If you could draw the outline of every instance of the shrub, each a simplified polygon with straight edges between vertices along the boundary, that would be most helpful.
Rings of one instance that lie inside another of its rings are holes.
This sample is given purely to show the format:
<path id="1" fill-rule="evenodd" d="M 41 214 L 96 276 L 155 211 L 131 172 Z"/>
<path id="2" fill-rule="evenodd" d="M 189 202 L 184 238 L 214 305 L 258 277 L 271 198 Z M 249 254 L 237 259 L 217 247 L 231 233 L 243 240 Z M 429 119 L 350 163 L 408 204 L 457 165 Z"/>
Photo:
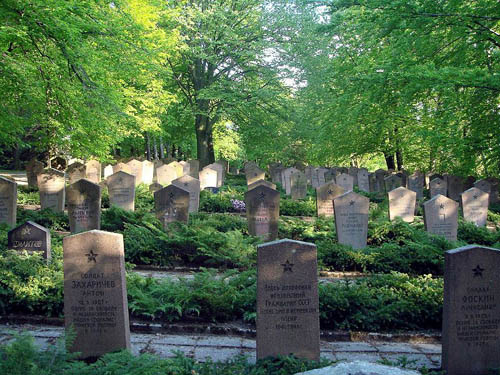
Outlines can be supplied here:
<path id="1" fill-rule="evenodd" d="M 27 221 L 31 221 L 35 222 L 40 225 L 50 229 L 54 231 L 69 231 L 69 218 L 65 213 L 61 212 L 55 212 L 50 209 L 36 210 L 26 210 L 18 207 L 17 214 L 17 224 L 20 225 Z"/>

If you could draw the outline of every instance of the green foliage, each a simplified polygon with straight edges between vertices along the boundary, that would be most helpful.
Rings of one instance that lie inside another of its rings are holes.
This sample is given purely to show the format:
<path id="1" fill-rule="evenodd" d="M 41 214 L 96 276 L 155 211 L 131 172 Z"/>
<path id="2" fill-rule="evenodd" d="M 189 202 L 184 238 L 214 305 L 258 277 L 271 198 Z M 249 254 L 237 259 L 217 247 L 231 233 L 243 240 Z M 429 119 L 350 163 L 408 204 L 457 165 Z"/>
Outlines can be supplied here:
<path id="1" fill-rule="evenodd" d="M 20 205 L 39 205 L 40 201 L 38 189 L 34 188 L 29 188 L 26 186 L 18 186 L 17 204 Z"/>
<path id="2" fill-rule="evenodd" d="M 30 210 L 26 210 L 18 207 L 17 216 L 17 223 L 18 225 L 22 224 L 27 221 L 32 221 L 47 228 L 49 228 L 54 231 L 69 231 L 69 218 L 65 213 L 61 212 L 55 212 L 50 209 L 37 210 L 37 211 Z"/>
<path id="3" fill-rule="evenodd" d="M 242 192 L 239 192 L 233 189 L 225 188 L 225 191 L 221 190 L 215 194 L 205 190 L 200 192 L 200 204 L 199 209 L 201 212 L 216 213 L 232 212 L 236 212 L 233 208 L 233 204 L 231 203 L 231 199 L 244 200 L 244 196 Z"/>
<path id="4" fill-rule="evenodd" d="M 281 197 L 280 202 L 280 215 L 287 216 L 316 216 L 316 201 L 312 197 L 308 197 L 303 200 L 293 200 L 288 197 Z"/>

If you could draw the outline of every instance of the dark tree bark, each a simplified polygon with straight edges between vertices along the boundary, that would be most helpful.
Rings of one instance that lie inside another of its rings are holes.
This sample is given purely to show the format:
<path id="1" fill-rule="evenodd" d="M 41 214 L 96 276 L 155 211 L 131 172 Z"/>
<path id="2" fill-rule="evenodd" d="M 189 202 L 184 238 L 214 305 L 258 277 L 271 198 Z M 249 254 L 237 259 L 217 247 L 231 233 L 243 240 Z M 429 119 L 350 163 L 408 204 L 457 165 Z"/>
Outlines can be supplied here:
<path id="1" fill-rule="evenodd" d="M 394 154 L 392 154 L 384 152 L 384 156 L 386 161 L 387 169 L 390 169 L 395 170 L 395 161 Z"/>

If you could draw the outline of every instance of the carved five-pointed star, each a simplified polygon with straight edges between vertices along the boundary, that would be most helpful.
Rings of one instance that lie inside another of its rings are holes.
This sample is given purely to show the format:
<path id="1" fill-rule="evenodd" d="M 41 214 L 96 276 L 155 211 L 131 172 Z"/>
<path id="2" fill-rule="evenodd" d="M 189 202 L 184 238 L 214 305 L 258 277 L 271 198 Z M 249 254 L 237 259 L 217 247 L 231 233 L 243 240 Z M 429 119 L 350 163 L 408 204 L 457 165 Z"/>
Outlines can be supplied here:
<path id="1" fill-rule="evenodd" d="M 22 235 L 30 235 L 31 233 L 31 228 L 27 227 L 24 227 L 22 230 Z"/>
<path id="2" fill-rule="evenodd" d="M 473 198 L 475 201 L 478 197 L 478 195 L 474 195 Z"/>
<path id="3" fill-rule="evenodd" d="M 444 209 L 444 204 L 440 204 L 440 209 Z"/>
<path id="4" fill-rule="evenodd" d="M 294 265 L 294 264 L 289 262 L 289 260 L 285 260 L 287 261 L 283 264 L 280 264 L 283 266 L 283 270 L 284 274 L 286 272 L 291 272 L 291 273 L 293 272 L 292 268 Z"/>
<path id="5" fill-rule="evenodd" d="M 353 200 L 349 202 L 350 206 L 353 206 L 355 203 Z"/>
<path id="6" fill-rule="evenodd" d="M 482 277 L 483 270 L 484 271 L 486 270 L 484 269 L 483 269 L 479 266 L 481 265 L 477 265 L 475 269 L 472 269 L 472 270 L 474 273 L 474 277 Z"/>
<path id="7" fill-rule="evenodd" d="M 96 257 L 99 255 L 95 253 L 94 254 L 93 250 L 90 250 L 90 252 L 84 255 L 88 257 L 88 262 L 94 261 L 92 262 L 96 263 Z"/>
<path id="8" fill-rule="evenodd" d="M 333 193 L 334 192 L 330 189 L 329 191 L 328 189 L 328 195 L 332 195 Z"/>
<path id="9" fill-rule="evenodd" d="M 264 198 L 265 200 L 266 194 L 263 192 L 261 192 L 259 196 L 259 198 L 263 200 Z"/>
<path id="10" fill-rule="evenodd" d="M 187 187 L 188 185 L 187 181 L 186 183 L 185 181 L 184 186 Z"/>
<path id="11" fill-rule="evenodd" d="M 170 192 L 169 197 L 171 199 L 173 199 L 175 195 L 173 192 Z"/>

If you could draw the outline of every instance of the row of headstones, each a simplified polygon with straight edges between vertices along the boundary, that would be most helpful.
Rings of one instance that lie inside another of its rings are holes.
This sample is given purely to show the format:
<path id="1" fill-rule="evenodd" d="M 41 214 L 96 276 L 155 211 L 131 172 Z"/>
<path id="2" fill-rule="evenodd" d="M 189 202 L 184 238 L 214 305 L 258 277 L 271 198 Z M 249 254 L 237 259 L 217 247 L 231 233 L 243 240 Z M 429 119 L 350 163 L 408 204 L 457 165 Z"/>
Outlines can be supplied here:
<path id="1" fill-rule="evenodd" d="M 121 349 L 130 349 L 130 327 L 126 286 L 123 239 L 122 235 L 95 230 L 66 237 L 63 242 L 64 266 L 64 306 L 65 328 L 75 331 L 76 337 L 70 349 L 75 352 L 80 352 L 82 358 L 95 358 L 107 353 Z M 280 240 L 259 245 L 257 252 L 257 358 L 293 354 L 300 358 L 320 360 L 320 338 L 317 252 L 315 244 L 290 240 Z M 445 252 L 442 365 L 449 375 L 481 375 L 500 365 L 500 326 L 498 322 L 500 314 L 500 289 L 496 287 L 500 282 L 500 250 L 474 246 L 468 246 Z"/>

